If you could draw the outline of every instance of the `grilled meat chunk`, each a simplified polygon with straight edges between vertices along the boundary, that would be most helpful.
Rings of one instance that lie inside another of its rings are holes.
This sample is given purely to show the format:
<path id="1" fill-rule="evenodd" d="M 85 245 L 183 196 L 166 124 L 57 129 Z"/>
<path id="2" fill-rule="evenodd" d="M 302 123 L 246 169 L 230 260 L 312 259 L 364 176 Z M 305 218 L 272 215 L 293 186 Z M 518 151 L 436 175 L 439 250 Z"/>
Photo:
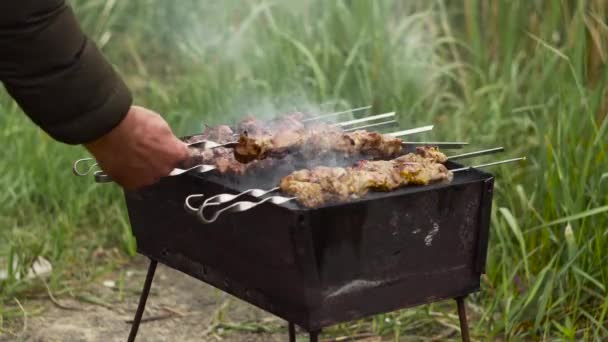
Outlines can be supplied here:
<path id="1" fill-rule="evenodd" d="M 293 196 L 304 206 L 311 208 L 334 202 L 345 202 L 362 197 L 370 191 L 392 191 L 403 186 L 416 185 L 425 185 L 436 182 L 452 180 L 452 173 L 440 162 L 448 159 L 435 148 L 418 148 L 416 153 L 411 153 L 389 161 L 361 161 L 351 167 L 344 168 L 338 167 L 318 167 L 308 170 L 299 170 L 283 178 L 280 183 L 280 188 L 283 193 Z"/>
<path id="2" fill-rule="evenodd" d="M 266 122 L 251 118 L 244 119 L 239 125 L 239 130 L 251 130 L 252 134 L 245 132 L 241 133 L 237 146 L 233 149 L 220 147 L 206 150 L 192 149 L 190 159 L 185 167 L 201 164 L 215 165 L 220 173 L 243 175 L 250 170 L 258 170 L 271 167 L 277 163 L 276 159 L 284 158 L 287 154 L 297 149 L 301 157 L 308 160 L 322 158 L 330 154 L 339 153 L 347 157 L 359 154 L 373 158 L 390 158 L 399 155 L 402 150 L 402 140 L 391 136 L 361 130 L 347 133 L 339 127 L 320 123 L 305 126 L 301 123 L 302 113 L 294 113 Z M 213 127 L 207 127 L 202 134 L 192 138 L 192 141 L 206 139 L 222 143 L 233 141 L 234 133 L 226 124 Z M 416 153 L 399 157 L 394 161 L 414 161 L 432 159 L 440 163 L 448 159 L 435 148 L 419 147 Z M 389 178 L 379 173 L 370 176 L 376 184 L 390 184 Z M 355 187 L 362 181 L 348 179 L 350 187 Z M 332 186 L 336 193 L 343 192 L 338 183 Z M 381 163 L 371 164 L 375 168 L 380 167 Z M 362 161 L 360 168 L 367 164 Z"/>
<path id="3" fill-rule="evenodd" d="M 362 130 L 346 133 L 336 127 L 319 125 L 304 127 L 293 130 L 288 129 L 279 131 L 275 133 L 258 135 L 242 134 L 234 151 L 236 159 L 244 163 L 271 157 L 280 157 L 291 151 L 299 150 L 305 158 L 311 158 L 330 153 L 339 153 L 347 156 L 360 154 L 376 158 L 388 158 L 397 156 L 402 150 L 402 140 L 398 138 L 373 132 L 369 132 Z"/>
<path id="4" fill-rule="evenodd" d="M 186 168 L 202 164 L 212 165 L 216 166 L 218 172 L 222 174 L 228 174 L 243 175 L 252 170 L 259 170 L 272 167 L 278 162 L 274 159 L 257 160 L 251 163 L 246 164 L 238 162 L 235 158 L 232 150 L 228 148 L 219 147 L 212 149 L 191 149 L 191 154 L 187 164 Z"/>

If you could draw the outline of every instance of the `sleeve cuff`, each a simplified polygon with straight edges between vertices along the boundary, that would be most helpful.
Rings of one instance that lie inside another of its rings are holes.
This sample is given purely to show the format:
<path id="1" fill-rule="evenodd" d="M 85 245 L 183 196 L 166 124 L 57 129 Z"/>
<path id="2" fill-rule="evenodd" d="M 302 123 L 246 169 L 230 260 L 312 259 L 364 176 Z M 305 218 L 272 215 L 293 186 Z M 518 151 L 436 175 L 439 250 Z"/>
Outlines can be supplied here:
<path id="1" fill-rule="evenodd" d="M 115 86 L 101 105 L 83 115 L 68 121 L 45 126 L 44 129 L 53 139 L 67 144 L 76 145 L 89 143 L 107 134 L 121 122 L 127 114 L 132 104 L 132 96 L 129 90 L 122 80 L 117 77 Z"/>

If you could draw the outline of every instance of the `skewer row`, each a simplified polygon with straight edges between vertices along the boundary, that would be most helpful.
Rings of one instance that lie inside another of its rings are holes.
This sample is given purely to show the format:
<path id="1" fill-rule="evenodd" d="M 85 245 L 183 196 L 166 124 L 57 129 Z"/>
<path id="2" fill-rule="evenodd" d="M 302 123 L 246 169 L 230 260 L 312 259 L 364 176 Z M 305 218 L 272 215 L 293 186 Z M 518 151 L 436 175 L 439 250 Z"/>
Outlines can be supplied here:
<path id="1" fill-rule="evenodd" d="M 204 197 L 204 194 L 196 194 L 188 196 L 185 200 L 184 206 L 189 211 L 197 214 L 200 221 L 204 223 L 213 223 L 224 213 L 232 213 L 250 210 L 257 206 L 267 202 L 279 205 L 295 200 L 295 197 L 273 196 L 267 197 L 257 202 L 247 201 L 240 201 L 226 207 L 215 212 L 211 218 L 205 217 L 204 212 L 206 208 L 218 206 L 222 204 L 230 202 L 242 196 L 247 195 L 257 198 L 259 198 L 271 193 L 279 191 L 280 187 L 275 187 L 267 190 L 259 189 L 250 189 L 237 194 L 219 194 L 206 199 L 200 207 L 193 206 L 190 202 L 191 200 Z M 480 156 L 504 151 L 504 147 L 495 148 L 472 152 L 465 153 L 449 157 L 448 160 L 456 160 Z M 452 173 L 461 172 L 473 169 L 481 168 L 523 160 L 525 160 L 525 157 L 521 157 L 473 166 L 464 167 L 456 169 L 450 170 Z"/>
<path id="2" fill-rule="evenodd" d="M 376 127 L 396 123 L 395 119 L 372 124 L 360 125 L 359 124 L 395 116 L 395 112 L 390 112 L 359 119 L 351 120 L 334 124 L 333 125 L 344 127 L 353 126 L 344 130 L 348 132 L 371 127 Z M 177 176 L 189 172 L 205 173 L 216 169 L 214 165 L 200 164 L 186 169 L 176 168 L 167 176 Z M 90 174 L 98 164 L 94 162 L 83 170 L 80 165 L 93 161 L 93 158 L 83 158 L 76 161 L 73 165 L 73 173 L 79 176 L 84 176 Z M 415 146 L 431 145 L 446 148 L 461 148 L 468 143 L 462 142 L 404 142 L 404 145 Z M 187 146 L 191 147 L 200 145 L 204 148 L 233 147 L 237 142 L 231 142 L 223 144 L 219 144 L 208 140 L 189 142 Z M 412 129 L 389 133 L 387 134 L 395 137 L 404 136 L 429 131 L 433 129 L 433 124 Z M 367 109 L 371 107 L 369 106 L 356 108 L 351 110 L 323 115 L 303 120 L 307 122 L 315 120 L 320 120 L 339 115 Z M 95 171 L 94 174 L 96 182 L 101 183 L 112 182 L 112 179 L 102 171 Z"/>

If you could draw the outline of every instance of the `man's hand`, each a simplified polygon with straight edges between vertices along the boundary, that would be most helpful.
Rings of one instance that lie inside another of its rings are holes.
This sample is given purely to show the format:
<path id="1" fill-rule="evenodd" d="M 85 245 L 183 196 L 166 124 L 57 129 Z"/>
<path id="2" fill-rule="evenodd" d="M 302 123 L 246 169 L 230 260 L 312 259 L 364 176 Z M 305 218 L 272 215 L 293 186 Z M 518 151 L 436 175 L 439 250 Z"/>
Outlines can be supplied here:
<path id="1" fill-rule="evenodd" d="M 179 163 L 187 158 L 189 154 L 187 146 L 174 135 L 166 122 L 160 115 L 142 107 L 132 106 L 127 115 L 120 124 L 107 134 L 99 139 L 85 146 L 94 156 L 102 169 L 116 182 L 128 190 L 133 190 L 157 182 L 160 178 L 168 175 Z"/>

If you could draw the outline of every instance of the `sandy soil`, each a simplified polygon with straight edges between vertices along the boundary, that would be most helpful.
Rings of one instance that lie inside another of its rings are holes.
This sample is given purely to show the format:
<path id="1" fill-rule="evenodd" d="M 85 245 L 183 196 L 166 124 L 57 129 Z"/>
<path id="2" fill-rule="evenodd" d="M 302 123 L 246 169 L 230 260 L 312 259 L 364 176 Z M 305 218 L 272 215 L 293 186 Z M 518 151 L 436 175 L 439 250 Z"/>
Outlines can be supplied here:
<path id="1" fill-rule="evenodd" d="M 142 323 L 139 330 L 137 342 L 175 341 L 224 341 L 228 342 L 245 341 L 287 341 L 285 322 L 237 299 L 221 292 L 201 282 L 169 268 L 159 265 L 143 319 L 163 318 Z M 43 314 L 28 318 L 12 327 L 16 335 L 8 335 L 0 336 L 0 341 L 86 341 L 126 341 L 130 328 L 127 322 L 133 318 L 138 302 L 138 292 L 141 288 L 147 267 L 146 260 L 139 258 L 129 269 L 134 271 L 125 281 L 124 299 L 119 300 L 118 290 L 100 282 L 87 291 L 92 295 L 86 300 L 58 298 L 57 305 L 47 300 L 41 302 L 48 308 Z M 244 332 L 244 323 L 253 323 L 273 328 L 273 332 Z"/>

